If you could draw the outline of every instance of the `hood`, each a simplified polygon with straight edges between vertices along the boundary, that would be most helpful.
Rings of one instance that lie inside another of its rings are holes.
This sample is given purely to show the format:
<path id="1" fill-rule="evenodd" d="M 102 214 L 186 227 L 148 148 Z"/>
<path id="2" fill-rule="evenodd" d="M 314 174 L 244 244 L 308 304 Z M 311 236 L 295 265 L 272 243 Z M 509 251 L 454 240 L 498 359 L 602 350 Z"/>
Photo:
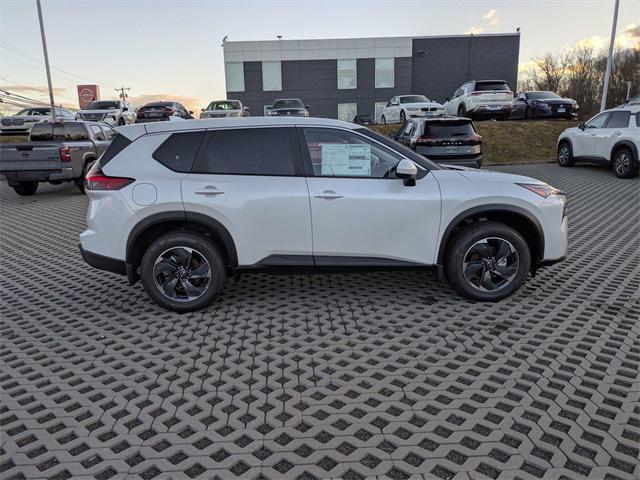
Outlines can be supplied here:
<path id="1" fill-rule="evenodd" d="M 521 183 L 538 184 L 542 185 L 545 183 L 536 179 L 520 175 L 498 172 L 487 170 L 482 170 L 465 167 L 458 167 L 453 166 L 448 169 L 458 170 L 461 175 L 469 180 L 476 182 L 507 183 Z"/>
<path id="2" fill-rule="evenodd" d="M 576 100 L 561 98 L 557 99 L 555 98 L 551 98 L 549 99 L 539 99 L 529 100 L 532 102 L 540 102 L 545 103 L 549 105 L 566 104 L 574 104 Z"/>
<path id="3" fill-rule="evenodd" d="M 80 110 L 76 113 L 87 114 L 115 114 L 119 113 L 119 109 L 113 109 L 105 110 L 107 109 L 91 110 L 86 110 L 82 109 L 84 110 Z"/>
<path id="4" fill-rule="evenodd" d="M 433 107 L 440 108 L 444 109 L 444 106 L 436 102 L 416 102 L 414 103 L 407 103 L 401 104 L 401 107 L 410 108 L 422 108 L 426 107 L 430 108 Z"/>

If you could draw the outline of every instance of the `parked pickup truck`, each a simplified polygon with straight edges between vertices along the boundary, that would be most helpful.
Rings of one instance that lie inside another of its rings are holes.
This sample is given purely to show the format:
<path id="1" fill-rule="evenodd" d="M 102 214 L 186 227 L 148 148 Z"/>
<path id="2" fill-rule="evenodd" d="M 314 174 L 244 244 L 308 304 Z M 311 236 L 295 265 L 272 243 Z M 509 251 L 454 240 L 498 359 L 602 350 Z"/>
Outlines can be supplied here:
<path id="1" fill-rule="evenodd" d="M 0 173 L 17 194 L 23 196 L 35 195 L 39 182 L 48 182 L 54 184 L 73 181 L 84 194 L 84 175 L 106 149 L 116 133 L 111 127 L 103 123 L 71 121 L 53 123 L 49 122 L 35 124 L 31 130 L 28 143 L 0 144 Z"/>

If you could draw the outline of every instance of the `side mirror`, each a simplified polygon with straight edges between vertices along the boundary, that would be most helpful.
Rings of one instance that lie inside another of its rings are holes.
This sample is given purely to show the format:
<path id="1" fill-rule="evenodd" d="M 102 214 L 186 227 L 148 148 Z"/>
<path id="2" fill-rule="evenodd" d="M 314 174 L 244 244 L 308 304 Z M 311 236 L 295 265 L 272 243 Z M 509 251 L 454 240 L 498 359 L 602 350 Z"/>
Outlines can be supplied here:
<path id="1" fill-rule="evenodd" d="M 415 186 L 416 183 L 415 178 L 418 174 L 418 170 L 415 164 L 410 160 L 406 159 L 402 159 L 396 166 L 396 177 L 404 180 L 404 186 Z"/>
<path id="2" fill-rule="evenodd" d="M 310 109 L 310 106 L 309 105 L 305 105 L 306 110 L 307 109 Z"/>
<path id="3" fill-rule="evenodd" d="M 585 130 L 586 126 L 587 125 L 583 122 L 579 124 L 578 127 L 581 130 Z"/>
<path id="4" fill-rule="evenodd" d="M 203 112 L 205 111 L 205 108 L 201 108 L 200 111 Z"/>
<path id="5" fill-rule="evenodd" d="M 249 111 L 249 107 L 247 106 L 243 106 L 242 109 L 244 111 Z"/>
<path id="6" fill-rule="evenodd" d="M 190 110 L 187 112 L 191 115 L 195 112 L 192 111 Z"/>

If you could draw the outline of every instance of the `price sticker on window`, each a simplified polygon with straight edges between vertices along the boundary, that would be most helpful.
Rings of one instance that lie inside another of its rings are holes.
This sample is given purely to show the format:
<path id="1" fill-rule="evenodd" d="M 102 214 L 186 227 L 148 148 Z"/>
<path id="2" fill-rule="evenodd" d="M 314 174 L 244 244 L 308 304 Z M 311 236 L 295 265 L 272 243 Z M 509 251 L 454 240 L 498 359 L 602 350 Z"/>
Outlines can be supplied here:
<path id="1" fill-rule="evenodd" d="M 321 175 L 326 176 L 371 176 L 371 146 L 366 144 L 321 144 L 322 164 Z"/>

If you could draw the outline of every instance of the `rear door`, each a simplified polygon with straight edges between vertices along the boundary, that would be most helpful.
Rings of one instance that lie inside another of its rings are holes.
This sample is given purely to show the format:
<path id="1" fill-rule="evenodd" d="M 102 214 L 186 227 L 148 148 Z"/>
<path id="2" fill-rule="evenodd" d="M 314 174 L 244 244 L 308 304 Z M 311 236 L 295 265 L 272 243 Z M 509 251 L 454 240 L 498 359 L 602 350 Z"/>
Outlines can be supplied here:
<path id="1" fill-rule="evenodd" d="M 312 265 L 311 217 L 307 184 L 303 174 L 294 127 L 263 127 L 261 128 L 221 129 L 207 131 L 190 173 L 183 177 L 181 184 L 184 206 L 187 213 L 199 213 L 215 219 L 226 227 L 235 241 L 240 266 L 299 264 Z"/>
<path id="2" fill-rule="evenodd" d="M 89 125 L 94 142 L 97 156 L 100 157 L 108 147 L 109 143 L 105 134 L 99 125 Z"/>
<path id="3" fill-rule="evenodd" d="M 313 230 L 313 249 L 315 264 L 321 266 L 363 266 L 400 265 L 410 263 L 433 264 L 440 218 L 440 191 L 435 178 L 420 166 L 421 174 L 415 186 L 405 186 L 402 180 L 396 178 L 393 169 L 402 158 L 399 154 L 368 138 L 351 130 L 320 127 L 300 128 L 303 153 L 310 175 L 307 179 L 309 187 Z"/>

